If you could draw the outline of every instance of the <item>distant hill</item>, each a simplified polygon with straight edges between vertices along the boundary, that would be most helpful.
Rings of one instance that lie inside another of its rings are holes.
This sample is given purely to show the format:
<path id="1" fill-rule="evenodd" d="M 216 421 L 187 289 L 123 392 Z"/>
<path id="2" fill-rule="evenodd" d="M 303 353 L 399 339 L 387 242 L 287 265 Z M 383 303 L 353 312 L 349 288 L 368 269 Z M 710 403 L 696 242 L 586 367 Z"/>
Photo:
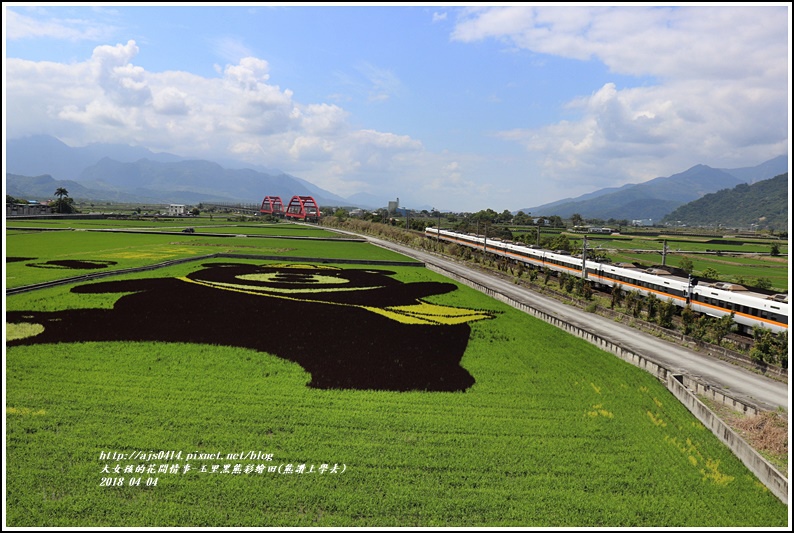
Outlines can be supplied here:
<path id="1" fill-rule="evenodd" d="M 751 184 L 774 177 L 788 171 L 788 157 L 784 154 L 753 167 L 747 167 L 732 169 L 721 169 L 724 171 L 738 178 L 743 182 Z"/>
<path id="2" fill-rule="evenodd" d="M 71 197 L 72 191 L 86 193 L 87 189 L 74 181 L 68 180 L 54 180 L 52 176 L 48 175 L 32 176 L 24 176 L 13 174 L 6 174 L 6 194 L 16 198 L 29 199 L 37 199 L 54 198 L 54 191 L 58 188 L 64 188 L 68 190 Z"/>
<path id="3" fill-rule="evenodd" d="M 366 194 L 355 195 L 347 199 L 279 170 L 232 161 L 209 161 L 190 159 L 167 153 L 156 153 L 142 147 L 97 143 L 82 147 L 71 147 L 48 134 L 6 140 L 7 193 L 13 196 L 29 199 L 51 199 L 56 187 L 66 187 L 72 198 L 99 201 L 162 203 L 236 202 L 257 203 L 266 195 L 279 195 L 286 204 L 293 195 L 311 195 L 322 205 L 373 208 L 386 207 L 389 200 Z M 697 165 L 682 173 L 617 188 L 606 188 L 580 196 L 522 210 L 536 216 L 560 216 L 566 218 L 577 212 L 586 219 L 650 219 L 658 221 L 679 207 L 705 195 L 743 183 L 752 183 L 788 172 L 788 155 L 783 155 L 756 166 L 737 169 L 716 169 L 703 165 Z"/>
<path id="4" fill-rule="evenodd" d="M 240 163 L 230 162 L 226 164 L 237 168 L 226 168 L 215 162 L 187 159 L 171 154 L 152 152 L 144 148 L 121 145 L 97 144 L 76 148 L 70 147 L 54 137 L 42 135 L 7 141 L 6 181 L 8 195 L 27 199 L 51 199 L 56 188 L 65 187 L 73 199 L 80 200 L 161 203 L 231 202 L 258 203 L 267 195 L 279 195 L 286 204 L 293 195 L 311 195 L 322 205 L 345 206 L 350 204 L 346 199 L 318 187 L 305 180 L 274 170 L 274 174 L 263 171 L 265 167 L 245 168 Z"/>
<path id="5" fill-rule="evenodd" d="M 87 187 L 73 180 L 57 180 L 47 174 L 36 176 L 25 176 L 6 173 L 6 194 L 16 198 L 28 200 L 40 200 L 54 199 L 54 193 L 56 189 L 63 188 L 67 190 L 70 197 L 82 200 L 99 202 L 104 201 L 120 202 L 163 203 L 154 198 L 137 196 L 129 193 L 110 190 L 95 190 Z"/>
<path id="6" fill-rule="evenodd" d="M 76 180 L 85 168 L 95 164 L 104 157 L 123 162 L 132 162 L 144 158 L 156 161 L 169 162 L 185 159 L 172 154 L 162 153 L 155 153 L 145 148 L 124 145 L 96 143 L 83 147 L 71 147 L 54 137 L 47 135 L 35 135 L 27 137 L 7 140 L 6 145 L 6 173 L 29 176 L 50 175 L 56 180 Z"/>
<path id="7" fill-rule="evenodd" d="M 347 198 L 352 204 L 365 209 L 376 209 L 389 206 L 388 205 L 389 200 L 384 199 L 369 193 L 357 193 Z M 396 198 L 392 198 L 391 201 L 396 201 Z"/>
<path id="8" fill-rule="evenodd" d="M 651 219 L 657 222 L 680 206 L 698 199 L 707 194 L 734 187 L 742 183 L 754 182 L 771 178 L 788 171 L 788 155 L 783 155 L 755 166 L 736 169 L 717 169 L 704 165 L 697 165 L 683 172 L 667 177 L 659 177 L 640 184 L 629 184 L 619 188 L 602 189 L 576 198 L 572 198 L 521 210 L 536 216 L 551 216 L 556 215 L 565 218 L 577 213 L 586 219 Z"/>
<path id="9" fill-rule="evenodd" d="M 780 231 L 788 229 L 788 205 L 789 197 L 788 172 L 769 179 L 755 182 L 751 185 L 744 183 L 732 188 L 708 194 L 697 200 L 680 206 L 662 219 L 662 223 L 680 223 L 692 226 L 721 226 L 735 228 L 748 228 L 757 223 L 758 229 L 772 229 Z"/>
<path id="10" fill-rule="evenodd" d="M 549 216 L 558 214 L 558 211 L 567 212 L 573 202 L 581 203 L 625 189 L 636 186 L 632 183 L 619 188 L 606 188 L 582 195 L 574 199 L 568 198 L 545 204 L 537 207 L 520 209 L 525 213 L 529 213 L 536 214 L 540 216 Z M 546 212 L 549 215 L 541 215 Z M 571 214 L 577 212 L 572 210 Z M 561 216 L 571 216 L 569 215 L 558 215 Z"/>
<path id="11" fill-rule="evenodd" d="M 346 205 L 346 200 L 314 186 L 303 180 L 284 174 L 273 176 L 249 169 L 225 169 L 216 163 L 200 160 L 165 163 L 143 159 L 130 163 L 124 163 L 103 157 L 98 163 L 85 169 L 76 180 L 55 180 L 49 175 L 34 177 L 7 173 L 7 193 L 16 197 L 28 199 L 51 199 L 56 188 L 64 187 L 75 200 L 160 203 L 181 203 L 190 204 L 218 202 L 258 203 L 267 195 L 281 196 L 285 205 L 293 195 L 313 196 L 320 205 Z"/>

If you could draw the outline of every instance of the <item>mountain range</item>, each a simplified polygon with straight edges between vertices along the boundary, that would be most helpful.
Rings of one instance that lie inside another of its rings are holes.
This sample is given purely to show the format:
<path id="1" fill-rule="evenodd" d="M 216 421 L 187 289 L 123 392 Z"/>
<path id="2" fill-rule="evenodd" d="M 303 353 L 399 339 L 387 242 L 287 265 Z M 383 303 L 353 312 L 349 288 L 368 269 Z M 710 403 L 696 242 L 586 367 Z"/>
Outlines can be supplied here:
<path id="1" fill-rule="evenodd" d="M 628 184 L 618 188 L 606 188 L 574 198 L 570 198 L 539 206 L 522 209 L 525 213 L 540 216 L 558 215 L 563 218 L 567 218 L 577 213 L 586 219 L 631 219 L 650 219 L 657 222 L 680 206 L 696 200 L 707 194 L 734 187 L 743 183 L 753 183 L 771 178 L 788 172 L 788 155 L 781 155 L 756 166 L 733 169 L 716 169 L 702 164 L 696 165 L 683 172 L 667 177 L 660 177 L 638 184 Z"/>
<path id="2" fill-rule="evenodd" d="M 348 200 L 316 186 L 307 181 L 274 169 L 246 166 L 229 160 L 223 163 L 183 158 L 170 153 L 156 153 L 141 147 L 99 143 L 81 147 L 70 147 L 56 138 L 44 134 L 6 141 L 6 180 L 7 194 L 26 199 L 51 199 L 56 188 L 63 186 L 75 200 L 145 203 L 174 203 L 195 204 L 203 202 L 252 203 L 260 201 L 267 195 L 281 196 L 285 204 L 293 195 L 311 195 L 321 205 L 353 206 Z"/>
<path id="3" fill-rule="evenodd" d="M 758 181 L 752 184 L 742 183 L 733 188 L 707 194 L 696 200 L 679 207 L 664 217 L 661 222 L 675 224 L 684 223 L 690 226 L 715 226 L 767 229 L 773 229 L 777 231 L 785 231 L 788 227 L 788 205 L 789 201 L 788 186 L 789 176 L 787 172 L 767 180 Z"/>
<path id="4" fill-rule="evenodd" d="M 58 139 L 47 135 L 36 135 L 6 141 L 6 193 L 12 196 L 29 199 L 50 199 L 57 188 L 64 187 L 75 200 L 145 203 L 181 203 L 190 204 L 220 202 L 258 203 L 266 195 L 278 195 L 286 204 L 293 195 L 311 195 L 322 205 L 374 209 L 386 206 L 387 201 L 368 194 L 358 194 L 345 198 L 277 169 L 242 164 L 234 161 L 211 161 L 190 159 L 163 152 L 154 152 L 142 147 L 97 143 L 82 147 L 70 147 Z M 606 188 L 580 196 L 521 210 L 534 216 L 557 216 L 567 218 L 576 213 L 587 219 L 652 219 L 655 223 L 679 207 L 714 192 L 770 178 L 788 172 L 788 155 L 782 155 L 756 166 L 733 169 L 717 169 L 704 165 L 697 165 L 683 172 L 637 184 L 628 184 L 618 188 Z"/>

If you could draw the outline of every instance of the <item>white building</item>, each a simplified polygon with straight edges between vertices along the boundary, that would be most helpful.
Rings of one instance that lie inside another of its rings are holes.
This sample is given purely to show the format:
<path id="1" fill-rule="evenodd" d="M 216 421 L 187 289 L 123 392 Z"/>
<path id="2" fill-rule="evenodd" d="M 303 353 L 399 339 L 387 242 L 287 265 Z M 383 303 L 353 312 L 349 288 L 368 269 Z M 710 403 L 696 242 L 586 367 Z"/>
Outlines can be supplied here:
<path id="1" fill-rule="evenodd" d="M 168 215 L 173 216 L 187 215 L 187 206 L 182 204 L 170 204 L 168 210 Z"/>

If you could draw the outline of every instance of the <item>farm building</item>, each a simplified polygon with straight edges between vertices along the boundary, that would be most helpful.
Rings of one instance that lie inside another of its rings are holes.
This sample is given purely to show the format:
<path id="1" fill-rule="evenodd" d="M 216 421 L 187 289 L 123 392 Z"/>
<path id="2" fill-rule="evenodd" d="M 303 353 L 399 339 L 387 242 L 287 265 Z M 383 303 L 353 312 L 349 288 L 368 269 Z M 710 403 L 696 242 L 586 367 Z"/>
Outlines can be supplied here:
<path id="1" fill-rule="evenodd" d="M 187 206 L 183 204 L 170 204 L 168 210 L 168 215 L 173 216 L 187 215 Z"/>

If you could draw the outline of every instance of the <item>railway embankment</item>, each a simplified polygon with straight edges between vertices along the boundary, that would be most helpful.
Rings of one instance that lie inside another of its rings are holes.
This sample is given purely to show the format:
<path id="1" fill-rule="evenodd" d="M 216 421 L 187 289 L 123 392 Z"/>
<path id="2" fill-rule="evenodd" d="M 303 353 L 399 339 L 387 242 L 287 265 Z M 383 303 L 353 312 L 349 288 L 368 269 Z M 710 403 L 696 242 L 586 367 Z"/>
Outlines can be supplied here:
<path id="1" fill-rule="evenodd" d="M 678 373 L 651 359 L 627 348 L 605 337 L 594 333 L 585 327 L 545 312 L 525 302 L 514 299 L 494 289 L 437 265 L 427 264 L 428 268 L 475 289 L 587 341 L 635 366 L 644 370 L 657 377 L 678 400 L 731 450 L 759 479 L 769 490 L 785 503 L 788 504 L 788 480 L 784 475 L 735 432 L 732 428 L 699 400 L 699 395 L 747 414 L 758 414 L 762 409 L 756 405 L 732 397 L 727 392 L 700 381 L 694 377 Z"/>

